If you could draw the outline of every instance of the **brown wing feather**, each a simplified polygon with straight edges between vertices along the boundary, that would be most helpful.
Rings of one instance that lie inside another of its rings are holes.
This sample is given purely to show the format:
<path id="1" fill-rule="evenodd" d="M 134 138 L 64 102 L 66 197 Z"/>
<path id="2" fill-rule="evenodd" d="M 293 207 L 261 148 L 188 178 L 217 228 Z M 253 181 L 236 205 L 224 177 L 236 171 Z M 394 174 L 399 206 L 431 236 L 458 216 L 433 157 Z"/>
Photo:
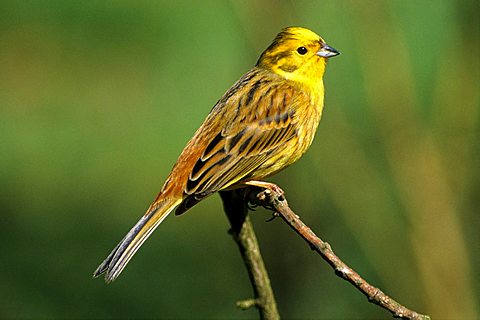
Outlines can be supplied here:
<path id="1" fill-rule="evenodd" d="M 306 96 L 287 84 L 278 85 L 253 77 L 242 89 L 243 95 L 229 95 L 227 100 L 220 100 L 215 108 L 222 108 L 221 103 L 225 109 L 227 103 L 237 106 L 234 116 L 225 120 L 226 124 L 223 128 L 219 128 L 217 134 L 211 134 L 212 138 L 208 142 L 189 173 L 184 191 L 185 197 L 184 202 L 178 207 L 176 214 L 182 213 L 205 197 L 215 192 L 226 188 L 248 178 L 251 173 L 261 166 L 277 152 L 281 151 L 286 143 L 297 135 L 295 111 L 296 104 Z M 220 109 L 216 116 L 225 116 Z M 257 90 L 261 83 L 265 90 Z"/>
<path id="2" fill-rule="evenodd" d="M 260 80 L 252 82 L 250 88 L 245 88 L 248 94 L 241 96 L 232 96 L 227 102 L 238 106 L 236 114 L 209 142 L 190 171 L 184 192 L 186 196 L 183 204 L 177 210 L 177 214 L 182 213 L 202 199 L 210 194 L 228 187 L 242 180 L 248 179 L 250 173 L 255 170 L 271 158 L 272 154 L 281 150 L 283 144 L 294 138 L 297 133 L 295 127 L 296 123 L 295 118 L 294 106 L 296 92 L 292 87 L 285 85 L 281 87 L 272 85 L 262 93 L 257 90 Z M 243 100 L 242 104 L 237 102 Z"/>

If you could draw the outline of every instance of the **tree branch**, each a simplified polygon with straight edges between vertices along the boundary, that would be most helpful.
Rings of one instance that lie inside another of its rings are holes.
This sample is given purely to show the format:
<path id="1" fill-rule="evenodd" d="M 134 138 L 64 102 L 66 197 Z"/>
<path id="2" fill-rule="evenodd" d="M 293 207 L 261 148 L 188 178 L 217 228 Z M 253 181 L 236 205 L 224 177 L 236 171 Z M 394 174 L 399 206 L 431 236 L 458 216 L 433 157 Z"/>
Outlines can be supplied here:
<path id="1" fill-rule="evenodd" d="M 351 283 L 353 285 L 367 297 L 369 301 L 386 309 L 392 313 L 394 317 L 403 319 L 422 320 L 430 319 L 429 316 L 420 314 L 405 307 L 385 294 L 379 289 L 373 286 L 366 281 L 356 272 L 344 263 L 332 250 L 329 244 L 320 239 L 311 229 L 300 220 L 299 216 L 292 211 L 283 195 L 283 191 L 277 186 L 273 184 L 267 188 L 250 187 L 244 190 L 246 199 L 255 205 L 260 205 L 279 214 L 284 221 L 309 244 L 311 248 L 321 255 L 322 258 L 335 270 L 335 274 Z"/>
<path id="2" fill-rule="evenodd" d="M 248 209 L 246 205 L 244 189 L 239 190 L 225 191 L 220 192 L 226 214 L 231 226 L 230 232 L 238 246 L 248 273 L 254 292 L 255 298 L 237 302 L 237 308 L 246 309 L 255 306 L 259 311 L 261 319 L 275 320 L 280 318 L 278 312 L 275 300 L 268 275 L 260 251 L 254 231 L 253 226 L 248 216 Z"/>

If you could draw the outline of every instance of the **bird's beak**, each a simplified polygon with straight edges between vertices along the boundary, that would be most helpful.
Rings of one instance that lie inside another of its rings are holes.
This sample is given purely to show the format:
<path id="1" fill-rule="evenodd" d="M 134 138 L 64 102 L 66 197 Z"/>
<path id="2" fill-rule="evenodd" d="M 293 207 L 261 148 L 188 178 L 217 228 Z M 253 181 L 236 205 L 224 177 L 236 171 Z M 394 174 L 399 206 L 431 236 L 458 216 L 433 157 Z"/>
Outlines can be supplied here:
<path id="1" fill-rule="evenodd" d="M 322 46 L 320 50 L 316 53 L 317 55 L 324 58 L 328 58 L 339 55 L 341 53 L 334 48 L 322 43 Z"/>

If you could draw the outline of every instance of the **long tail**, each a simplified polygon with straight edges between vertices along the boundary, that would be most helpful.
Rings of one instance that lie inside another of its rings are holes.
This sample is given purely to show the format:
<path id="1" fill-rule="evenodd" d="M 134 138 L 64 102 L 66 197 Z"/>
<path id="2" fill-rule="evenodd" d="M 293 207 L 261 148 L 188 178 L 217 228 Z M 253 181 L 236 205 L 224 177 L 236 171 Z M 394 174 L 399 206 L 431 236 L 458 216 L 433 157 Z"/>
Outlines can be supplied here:
<path id="1" fill-rule="evenodd" d="M 96 278 L 105 272 L 105 281 L 108 283 L 116 279 L 136 252 L 144 242 L 156 228 L 168 215 L 173 209 L 181 203 L 182 199 L 162 199 L 151 206 L 147 212 L 126 235 L 123 239 L 113 250 L 109 255 L 99 266 L 95 271 L 93 275 Z"/>

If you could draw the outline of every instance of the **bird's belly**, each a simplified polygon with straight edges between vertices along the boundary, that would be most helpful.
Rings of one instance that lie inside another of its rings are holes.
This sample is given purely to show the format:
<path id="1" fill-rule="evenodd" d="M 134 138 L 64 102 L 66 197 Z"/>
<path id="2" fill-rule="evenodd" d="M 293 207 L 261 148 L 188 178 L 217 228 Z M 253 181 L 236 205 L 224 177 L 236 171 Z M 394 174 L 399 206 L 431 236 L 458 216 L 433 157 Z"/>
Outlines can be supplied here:
<path id="1" fill-rule="evenodd" d="M 303 127 L 299 128 L 296 138 L 291 140 L 283 146 L 280 150 L 276 150 L 269 158 L 252 173 L 251 179 L 262 179 L 272 175 L 280 171 L 299 160 L 309 148 L 313 141 L 319 121 L 319 117 L 308 123 L 305 123 Z"/>
<path id="2" fill-rule="evenodd" d="M 249 180 L 260 180 L 270 176 L 282 170 L 297 161 L 303 154 L 296 143 L 287 143 L 283 148 L 274 154 L 273 154 L 262 164 L 249 176 Z"/>

